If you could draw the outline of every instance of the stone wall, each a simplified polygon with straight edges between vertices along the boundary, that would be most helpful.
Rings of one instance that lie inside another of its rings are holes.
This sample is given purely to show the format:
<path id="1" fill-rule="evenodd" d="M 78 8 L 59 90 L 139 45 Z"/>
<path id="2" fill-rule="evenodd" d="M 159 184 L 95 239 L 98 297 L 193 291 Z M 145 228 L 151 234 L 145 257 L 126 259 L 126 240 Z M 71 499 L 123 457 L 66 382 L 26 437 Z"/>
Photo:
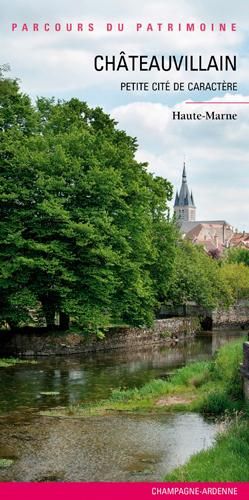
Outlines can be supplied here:
<path id="1" fill-rule="evenodd" d="M 227 309 L 213 311 L 212 315 L 212 319 L 213 327 L 216 328 L 242 327 L 249 327 L 249 301 L 240 301 L 235 305 Z"/>
<path id="2" fill-rule="evenodd" d="M 45 332 L 33 333 L 14 333 L 8 332 L 4 333 L 0 333 L 0 355 L 9 355 L 40 356 L 77 354 L 90 352 L 105 351 L 113 349 L 123 349 L 130 350 L 134 348 L 138 349 L 143 347 L 157 345 L 169 345 L 176 341 L 181 341 L 187 338 L 193 337 L 200 329 L 200 324 L 198 318 L 173 318 L 158 320 L 154 321 L 154 326 L 150 328 L 118 328 L 108 330 L 104 339 L 99 339 L 94 336 L 86 336 L 74 333 L 61 333 L 55 332 L 51 334 Z M 172 336 L 177 336 L 177 340 L 173 340 Z"/>
<path id="3" fill-rule="evenodd" d="M 169 304 L 162 305 L 158 315 L 159 318 L 178 317 L 198 317 L 201 319 L 201 323 L 204 330 L 209 330 L 223 328 L 249 327 L 249 300 L 240 300 L 232 307 L 225 309 L 209 310 L 194 303 L 189 303 L 184 306 L 173 306 Z"/>

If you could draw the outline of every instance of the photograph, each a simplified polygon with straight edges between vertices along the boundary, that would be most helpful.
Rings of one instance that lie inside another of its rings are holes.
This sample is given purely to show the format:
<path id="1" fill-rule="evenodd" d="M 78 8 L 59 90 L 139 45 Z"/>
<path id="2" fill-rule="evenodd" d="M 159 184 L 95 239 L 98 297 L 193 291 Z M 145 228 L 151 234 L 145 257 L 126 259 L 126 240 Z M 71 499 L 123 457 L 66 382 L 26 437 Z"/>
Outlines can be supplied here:
<path id="1" fill-rule="evenodd" d="M 197 0 L 80 1 L 1 0 L 0 119 L 0 496 L 6 500 L 55 498 L 74 500 L 151 499 L 158 497 L 230 498 L 249 499 L 249 16 L 249 5 L 243 0 L 210 0 L 204 3 Z"/>

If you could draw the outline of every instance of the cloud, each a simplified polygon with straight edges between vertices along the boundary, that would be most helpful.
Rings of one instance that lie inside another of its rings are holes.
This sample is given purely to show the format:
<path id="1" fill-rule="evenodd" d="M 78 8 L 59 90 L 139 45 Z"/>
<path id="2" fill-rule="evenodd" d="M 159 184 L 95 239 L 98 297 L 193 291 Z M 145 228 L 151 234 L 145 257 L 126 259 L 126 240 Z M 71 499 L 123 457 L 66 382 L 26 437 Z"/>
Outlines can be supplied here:
<path id="1" fill-rule="evenodd" d="M 114 73 L 97 74 L 93 69 L 93 58 L 98 53 L 118 55 L 122 49 L 128 54 L 163 54 L 168 55 L 195 54 L 238 54 L 238 70 L 236 74 L 202 74 L 194 76 L 194 80 L 238 80 L 240 96 L 233 96 L 233 100 L 248 99 L 247 92 L 249 76 L 248 33 L 249 3 L 242 0 L 234 2 L 211 0 L 204 2 L 197 0 L 142 0 L 121 2 L 92 0 L 88 2 L 80 0 L 46 0 L 35 2 L 28 0 L 2 0 L 1 21 L 2 62 L 10 62 L 14 76 L 21 78 L 23 90 L 33 96 L 42 95 L 69 98 L 74 95 L 95 105 L 100 105 L 109 110 L 127 132 L 133 136 L 137 136 L 140 145 L 137 154 L 139 160 L 149 162 L 150 170 L 167 178 L 179 188 L 183 158 L 185 154 L 188 170 L 189 185 L 193 188 L 199 218 L 224 218 L 236 226 L 248 228 L 249 197 L 247 188 L 249 181 L 249 152 L 247 147 L 249 134 L 248 106 L 224 104 L 231 97 L 216 95 L 225 102 L 219 109 L 225 112 L 238 112 L 237 122 L 218 122 L 172 121 L 172 110 L 186 111 L 185 98 L 197 98 L 210 99 L 210 93 L 203 94 L 152 92 L 137 93 L 120 91 L 120 80 L 147 81 L 186 80 L 193 79 L 193 74 L 183 72 L 166 74 Z M 93 33 L 89 32 L 32 33 L 10 32 L 10 22 L 24 23 L 65 22 L 95 23 L 96 29 Z M 192 33 L 156 31 L 157 23 L 168 24 L 190 22 L 203 23 L 237 22 L 237 31 L 233 33 L 199 32 Z M 123 33 L 113 32 L 107 34 L 104 27 L 107 22 L 125 22 L 126 29 Z M 188 105 L 188 111 L 203 112 L 203 106 Z M 152 32 L 146 32 L 146 25 L 150 21 L 156 29 Z M 142 23 L 143 29 L 137 34 L 134 28 L 136 22 Z M 217 109 L 208 104 L 208 110 Z"/>
<path id="2" fill-rule="evenodd" d="M 30 0 L 4 0 L 1 16 L 1 40 L 4 47 L 4 62 L 10 62 L 14 75 L 19 77 L 23 83 L 24 90 L 35 95 L 39 94 L 64 96 L 71 92 L 78 95 L 90 90 L 93 85 L 113 91 L 119 91 L 120 78 L 151 80 L 158 76 L 153 72 L 149 75 L 140 74 L 120 75 L 109 73 L 98 75 L 93 70 L 93 57 L 100 52 L 108 55 L 119 54 L 122 49 L 128 54 L 180 54 L 184 53 L 199 54 L 228 54 L 240 51 L 247 43 L 247 33 L 245 29 L 245 19 L 249 9 L 242 0 L 236 1 L 236 9 L 223 0 L 218 5 L 212 0 L 206 5 L 195 0 L 178 0 L 176 10 L 174 1 L 163 1 L 140 0 L 114 4 L 113 0 L 93 0 L 87 3 L 79 0 L 54 0 L 43 0 L 41 10 L 41 2 L 30 2 Z M 30 26 L 35 22 L 41 25 L 45 22 L 60 22 L 63 26 L 67 22 L 81 22 L 85 25 L 93 21 L 97 28 L 93 33 L 86 30 L 82 33 L 53 32 L 23 33 L 19 31 L 12 34 L 10 27 L 11 22 L 26 23 Z M 208 25 L 222 21 L 238 23 L 238 32 L 219 33 L 208 31 L 204 33 L 199 31 L 187 34 L 178 31 L 168 32 L 163 27 L 160 33 L 156 31 L 157 24 L 177 23 L 195 22 L 198 26 L 202 21 Z M 240 68 L 240 75 L 243 82 L 247 81 L 249 68 L 247 50 L 244 50 Z M 122 33 L 117 32 L 107 33 L 104 28 L 105 24 L 110 21 L 114 23 L 123 22 L 127 29 Z M 169 77 L 187 80 L 188 75 L 184 73 L 175 74 L 172 72 Z M 144 26 L 138 34 L 134 28 L 138 21 Z M 152 32 L 146 32 L 146 26 L 150 22 L 156 29 Z M 208 79 L 208 74 L 200 77 Z M 170 75 L 162 75 L 164 79 Z M 98 89 L 95 97 L 99 95 Z"/>
<path id="3" fill-rule="evenodd" d="M 113 109 L 111 114 L 119 123 L 119 127 L 124 128 L 131 136 L 137 136 L 139 147 L 136 158 L 140 161 L 148 161 L 150 171 L 169 179 L 177 189 L 180 185 L 182 165 L 185 156 L 190 186 L 193 190 L 197 206 L 199 219 L 207 218 L 228 219 L 230 223 L 237 227 L 248 228 L 249 198 L 248 194 L 249 176 L 249 152 L 248 148 L 249 126 L 248 105 L 231 105 L 226 102 L 232 98 L 228 95 L 221 99 L 222 105 L 203 104 L 188 106 L 183 102 L 171 107 L 166 105 L 143 102 L 133 103 Z M 186 120 L 180 121 L 172 119 L 172 111 L 179 111 L 183 113 L 205 113 L 206 110 L 221 113 L 238 113 L 238 121 L 208 121 Z M 237 101 L 249 101 L 249 96 L 236 96 Z"/>

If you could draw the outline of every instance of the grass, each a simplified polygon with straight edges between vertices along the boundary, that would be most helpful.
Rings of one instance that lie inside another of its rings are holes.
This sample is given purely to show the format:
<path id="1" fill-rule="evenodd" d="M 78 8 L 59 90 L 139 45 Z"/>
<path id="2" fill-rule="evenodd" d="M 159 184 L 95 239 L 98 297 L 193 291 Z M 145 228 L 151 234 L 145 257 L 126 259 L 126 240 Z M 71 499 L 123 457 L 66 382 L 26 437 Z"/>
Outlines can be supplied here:
<path id="1" fill-rule="evenodd" d="M 211 481 L 234 482 L 249 481 L 249 469 L 248 465 L 249 449 L 249 407 L 243 400 L 242 382 L 239 370 L 239 366 L 242 359 L 242 347 L 243 339 L 238 340 L 227 344 L 220 349 L 213 361 L 192 363 L 178 370 L 167 380 L 153 380 L 139 388 L 124 390 L 114 390 L 109 400 L 94 404 L 72 406 L 68 408 L 54 410 L 42 413 L 50 416 L 75 417 L 90 417 L 96 415 L 103 415 L 111 411 L 147 412 L 188 411 L 197 411 L 207 415 L 216 415 L 223 418 L 223 432 L 219 434 L 213 447 L 193 455 L 187 463 L 171 472 L 165 477 L 165 481 L 188 482 L 207 482 Z"/>
<path id="2" fill-rule="evenodd" d="M 33 360 L 23 360 L 16 358 L 1 358 L 0 361 L 0 368 L 6 368 L 17 365 L 18 364 L 37 364 L 37 361 Z"/>
<path id="3" fill-rule="evenodd" d="M 242 385 L 239 372 L 239 364 L 242 359 L 242 346 L 243 338 L 222 347 L 213 361 L 196 362 L 179 369 L 167 380 L 155 379 L 139 388 L 124 390 L 114 390 L 109 399 L 93 404 L 80 404 L 74 407 L 55 409 L 42 414 L 54 416 L 77 416 L 81 417 L 105 414 L 111 411 L 145 412 L 192 411 L 197 411 L 207 415 L 221 415 L 225 410 L 238 411 L 245 407 L 242 396 Z"/>
<path id="4" fill-rule="evenodd" d="M 220 415 L 232 415 L 243 409 L 244 413 L 243 418 L 227 426 L 226 430 L 218 435 L 215 445 L 211 448 L 200 452 L 195 455 L 184 465 L 176 469 L 164 478 L 168 481 L 201 481 L 205 482 L 209 481 L 234 482 L 249 481 L 249 470 L 248 466 L 249 446 L 249 410 L 243 399 L 242 385 L 239 370 L 239 365 L 242 359 L 242 340 L 227 344 L 221 348 L 210 368 L 210 382 L 209 390 L 200 405 L 200 410 L 203 414 Z"/>
<path id="5" fill-rule="evenodd" d="M 249 481 L 249 469 L 248 465 L 249 447 L 249 423 L 243 421 L 238 424 L 234 424 L 227 429 L 224 433 L 218 435 L 215 445 L 211 448 L 193 455 L 186 464 L 176 469 L 165 477 L 165 481 L 209 482 L 207 481 L 220 482 L 244 482 Z"/>
<path id="6" fill-rule="evenodd" d="M 207 371 L 208 363 L 202 362 L 193 364 L 178 370 L 174 376 L 168 381 L 157 379 L 150 381 L 140 388 L 124 390 L 113 390 L 110 398 L 93 404 L 79 404 L 74 407 L 49 410 L 42 412 L 43 415 L 58 416 L 91 416 L 105 414 L 112 411 L 141 412 L 170 411 L 189 409 L 189 403 L 174 404 L 158 406 L 157 402 L 160 398 L 175 395 L 182 398 L 182 401 L 193 397 L 193 402 L 191 405 L 191 410 L 198 409 L 196 405 L 197 394 L 196 381 L 198 378 L 198 387 L 201 382 L 201 378 L 204 378 Z"/>
<path id="7" fill-rule="evenodd" d="M 187 411 L 198 411 L 206 415 L 214 415 L 223 416 L 225 431 L 219 434 L 213 447 L 193 455 L 186 464 L 176 469 L 165 477 L 165 481 L 188 482 L 231 481 L 236 482 L 249 481 L 249 469 L 248 465 L 249 447 L 249 408 L 243 400 L 242 385 L 239 370 L 239 365 L 242 360 L 242 346 L 243 338 L 222 347 L 213 361 L 192 363 L 176 371 L 169 380 L 153 380 L 139 388 L 124 390 L 114 390 L 109 400 L 94 404 L 72 406 L 68 408 L 54 410 L 42 413 L 50 416 L 75 417 L 90 417 L 96 415 L 103 415 L 112 411 L 146 412 Z M 237 419 L 242 409 L 245 417 Z M 236 419 L 232 418 L 236 414 Z"/>
<path id="8" fill-rule="evenodd" d="M 14 460 L 10 459 L 6 459 L 0 458 L 0 468 L 7 468 L 11 466 L 14 462 Z"/>

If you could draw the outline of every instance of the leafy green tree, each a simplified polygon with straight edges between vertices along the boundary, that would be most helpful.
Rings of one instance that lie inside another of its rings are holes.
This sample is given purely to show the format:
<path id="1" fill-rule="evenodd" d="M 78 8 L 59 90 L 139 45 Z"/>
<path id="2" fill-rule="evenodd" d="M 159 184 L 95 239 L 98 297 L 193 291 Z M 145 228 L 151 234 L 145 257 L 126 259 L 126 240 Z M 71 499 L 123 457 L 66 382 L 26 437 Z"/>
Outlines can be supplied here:
<path id="1" fill-rule="evenodd" d="M 19 84 L 17 79 L 6 78 L 5 74 L 9 71 L 9 65 L 2 65 L 0 68 L 0 94 L 1 98 L 0 127 L 0 131 L 6 131 L 14 127 L 26 134 L 32 132 L 35 127 L 35 115 L 32 108 L 30 98 L 19 90 Z"/>
<path id="2" fill-rule="evenodd" d="M 219 305 L 226 306 L 232 302 L 233 298 L 232 289 L 222 274 L 219 266 L 216 260 L 207 255 L 201 246 L 195 245 L 187 241 L 183 240 L 178 243 L 176 257 L 174 264 L 174 269 L 171 278 L 167 298 L 176 305 L 180 305 L 185 304 L 190 301 L 193 301 L 199 305 L 209 309 L 212 309 Z"/>
<path id="3" fill-rule="evenodd" d="M 12 325 L 27 323 L 30 319 L 30 311 L 42 308 L 48 327 L 53 328 L 56 311 L 60 316 L 61 327 L 68 328 L 69 318 L 86 329 L 96 330 L 114 320 L 138 324 L 151 323 L 159 300 L 164 298 L 173 266 L 175 247 L 175 229 L 165 216 L 167 212 L 167 203 L 172 195 L 172 187 L 166 180 L 154 177 L 147 172 L 147 166 L 135 160 L 136 140 L 117 128 L 115 122 L 99 108 L 90 109 L 87 104 L 76 99 L 64 102 L 41 98 L 33 106 L 28 96 L 21 93 L 17 81 L 4 78 L 2 74 L 0 81 L 0 173 L 1 177 L 0 198 L 0 263 L 1 319 Z"/>
<path id="4" fill-rule="evenodd" d="M 245 266 L 249 266 L 249 249 L 243 248 L 232 248 L 228 250 L 226 257 L 226 261 L 233 264 L 236 263 L 240 264 L 241 263 L 247 265 Z"/>
<path id="5" fill-rule="evenodd" d="M 249 267 L 243 263 L 226 263 L 220 268 L 221 275 L 231 289 L 233 294 L 234 300 L 245 299 L 249 299 Z"/>

